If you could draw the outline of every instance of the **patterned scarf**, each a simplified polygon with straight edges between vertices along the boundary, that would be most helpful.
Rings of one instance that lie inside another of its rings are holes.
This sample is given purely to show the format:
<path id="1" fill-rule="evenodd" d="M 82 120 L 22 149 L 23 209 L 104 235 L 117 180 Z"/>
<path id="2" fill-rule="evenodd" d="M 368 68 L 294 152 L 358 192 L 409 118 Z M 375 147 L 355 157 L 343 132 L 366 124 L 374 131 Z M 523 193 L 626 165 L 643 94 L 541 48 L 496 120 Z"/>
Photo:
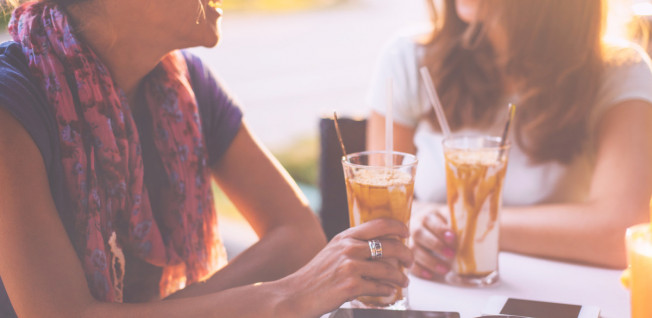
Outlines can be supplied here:
<path id="1" fill-rule="evenodd" d="M 160 294 L 164 297 L 188 284 L 206 279 L 226 263 L 226 255 L 217 231 L 217 222 L 210 185 L 210 170 L 207 165 L 199 114 L 185 59 L 179 51 L 169 53 L 143 81 L 145 101 L 152 117 L 154 142 L 163 163 L 169 181 L 160 194 L 164 201 L 160 211 L 152 211 L 144 178 L 142 150 L 134 119 L 123 92 L 114 82 L 107 68 L 93 51 L 76 37 L 65 13 L 59 6 L 46 2 L 28 2 L 15 10 L 9 28 L 12 38 L 21 44 L 30 69 L 54 110 L 58 127 L 65 182 L 74 221 L 74 227 L 71 239 L 82 263 L 89 287 L 95 299 L 111 302 L 122 302 L 124 270 L 124 249 L 152 264 L 164 268 L 160 284 Z"/>

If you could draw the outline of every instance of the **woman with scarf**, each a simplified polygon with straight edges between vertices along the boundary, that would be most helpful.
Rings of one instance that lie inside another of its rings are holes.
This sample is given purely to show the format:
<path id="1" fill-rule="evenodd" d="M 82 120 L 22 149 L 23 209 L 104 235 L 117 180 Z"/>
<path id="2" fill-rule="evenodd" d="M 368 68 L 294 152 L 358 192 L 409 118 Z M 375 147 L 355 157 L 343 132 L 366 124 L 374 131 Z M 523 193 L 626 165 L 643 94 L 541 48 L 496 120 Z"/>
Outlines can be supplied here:
<path id="1" fill-rule="evenodd" d="M 407 228 L 397 222 L 382 219 L 344 232 L 327 245 L 313 213 L 289 176 L 258 142 L 242 120 L 241 109 L 199 59 L 181 49 L 194 46 L 215 46 L 219 40 L 221 11 L 217 2 L 178 0 L 50 0 L 25 3 L 15 9 L 8 28 L 13 40 L 0 45 L 0 279 L 0 317 L 51 317 L 315 317 L 332 310 L 349 300 L 362 295 L 388 295 L 395 286 L 406 286 L 408 277 L 389 264 L 372 260 L 369 241 L 378 239 L 382 244 L 382 258 L 397 259 L 408 267 L 412 261 L 411 252 L 394 238 L 407 236 Z M 210 187 L 213 177 L 253 227 L 261 240 L 229 263 L 217 230 L 216 214 Z"/>
<path id="2" fill-rule="evenodd" d="M 615 41 L 605 37 L 606 0 L 427 0 L 435 27 L 424 33 L 399 36 L 382 55 L 378 76 L 371 89 L 370 100 L 373 109 L 369 124 L 369 148 L 382 148 L 387 77 L 394 78 L 394 145 L 401 151 L 417 153 L 420 163 L 415 182 L 415 204 L 413 234 L 415 262 L 411 272 L 425 279 L 440 279 L 449 272 L 457 250 L 458 239 L 447 220 L 446 178 L 442 145 L 443 136 L 419 75 L 419 69 L 424 65 L 429 70 L 453 133 L 501 136 L 508 118 L 508 102 L 516 103 L 516 114 L 508 138 L 512 145 L 503 190 L 503 207 L 500 218 L 500 250 L 622 269 L 626 262 L 624 241 L 625 229 L 634 224 L 647 222 L 652 183 L 652 75 L 649 57 L 640 47 L 619 39 Z"/>

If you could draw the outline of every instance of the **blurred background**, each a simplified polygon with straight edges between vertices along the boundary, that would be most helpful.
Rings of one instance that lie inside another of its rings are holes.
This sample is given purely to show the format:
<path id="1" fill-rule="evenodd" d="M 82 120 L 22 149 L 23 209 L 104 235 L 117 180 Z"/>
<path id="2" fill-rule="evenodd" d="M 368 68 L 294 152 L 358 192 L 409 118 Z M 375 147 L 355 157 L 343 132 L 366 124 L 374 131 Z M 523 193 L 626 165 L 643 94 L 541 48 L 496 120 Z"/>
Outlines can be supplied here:
<path id="1" fill-rule="evenodd" d="M 427 28 L 429 23 L 424 0 L 223 0 L 222 38 L 216 49 L 196 48 L 192 49 L 212 70 L 241 103 L 246 121 L 262 141 L 277 157 L 299 184 L 315 211 L 319 210 L 320 200 L 317 188 L 317 168 L 319 152 L 318 137 L 318 121 L 321 116 L 328 116 L 334 110 L 343 115 L 366 115 L 365 94 L 373 72 L 379 51 L 394 34 L 411 29 Z M 258 239 L 256 235 L 215 186 L 221 229 L 231 258 Z M 634 14 L 642 18 L 633 24 L 647 24 L 652 12 L 651 0 L 610 0 L 611 34 L 621 35 L 630 31 L 620 27 Z M 4 28 L 9 15 L 5 11 L 0 20 L 2 24 L 1 41 L 10 39 Z M 648 39 L 648 32 L 636 32 L 635 37 Z"/>
<path id="2" fill-rule="evenodd" d="M 224 0 L 223 4 L 224 14 L 222 21 L 223 35 L 217 47 L 212 49 L 199 48 L 193 49 L 223 81 L 231 92 L 238 98 L 244 109 L 245 119 L 264 144 L 268 146 L 299 184 L 314 210 L 318 212 L 320 201 L 317 185 L 317 168 L 319 152 L 318 137 L 318 122 L 320 117 L 337 110 L 338 114 L 361 115 L 366 114 L 365 93 L 374 69 L 377 55 L 390 36 L 401 29 L 428 25 L 424 0 L 250 0 L 234 1 Z M 253 233 L 231 208 L 226 207 L 224 196 L 219 195 L 222 233 L 231 257 L 256 240 Z"/>

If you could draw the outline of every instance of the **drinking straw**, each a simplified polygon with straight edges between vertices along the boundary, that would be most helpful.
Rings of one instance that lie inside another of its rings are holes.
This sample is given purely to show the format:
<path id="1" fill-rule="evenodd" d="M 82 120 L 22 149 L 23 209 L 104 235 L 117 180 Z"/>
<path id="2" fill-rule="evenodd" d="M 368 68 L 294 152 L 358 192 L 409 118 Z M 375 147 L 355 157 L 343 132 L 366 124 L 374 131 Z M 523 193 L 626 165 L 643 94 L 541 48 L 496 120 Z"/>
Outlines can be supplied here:
<path id="1" fill-rule="evenodd" d="M 426 91 L 430 101 L 433 107 L 439 124 L 442 130 L 444 137 L 448 137 L 451 135 L 451 131 L 447 122 L 444 111 L 427 67 L 423 66 L 420 69 L 420 73 L 425 85 Z"/>
<path id="2" fill-rule="evenodd" d="M 504 150 L 504 146 L 505 146 L 509 131 L 512 122 L 515 114 L 515 110 L 516 108 L 514 104 L 513 103 L 509 103 L 508 108 L 509 116 L 508 114 L 508 119 L 505 125 L 502 136 L 500 146 L 499 159 L 499 161 L 502 157 Z"/>
<path id="3" fill-rule="evenodd" d="M 387 85 L 387 101 L 385 119 L 385 148 L 386 152 L 385 159 L 385 165 L 388 167 L 392 166 L 393 136 L 393 81 L 389 77 Z"/>
<path id="4" fill-rule="evenodd" d="M 336 131 L 337 136 L 340 144 L 343 156 L 346 156 L 347 154 L 343 141 L 340 129 L 338 123 L 336 110 L 333 114 L 334 123 Z"/>

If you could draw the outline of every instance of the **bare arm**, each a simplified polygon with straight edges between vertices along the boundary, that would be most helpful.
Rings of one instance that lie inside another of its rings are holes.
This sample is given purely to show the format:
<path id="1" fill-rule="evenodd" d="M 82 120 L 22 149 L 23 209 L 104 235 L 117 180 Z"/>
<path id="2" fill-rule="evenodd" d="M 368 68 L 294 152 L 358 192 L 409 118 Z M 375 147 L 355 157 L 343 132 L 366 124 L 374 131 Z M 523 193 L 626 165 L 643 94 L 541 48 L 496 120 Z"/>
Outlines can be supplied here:
<path id="1" fill-rule="evenodd" d="M 34 142 L 22 126 L 10 115 L 0 107 L 0 192 L 2 196 L 0 203 L 0 273 L 13 306 L 19 317 L 235 317 L 316 317 L 338 307 L 345 301 L 361 295 L 388 295 L 392 290 L 388 285 L 407 285 L 407 277 L 394 268 L 388 268 L 384 262 L 369 261 L 370 253 L 366 240 L 379 237 L 407 237 L 407 228 L 399 222 L 391 220 L 376 220 L 354 229 L 350 229 L 340 234 L 309 264 L 297 272 L 283 279 L 267 283 L 244 286 L 202 296 L 137 304 L 100 303 L 91 296 L 80 262 L 69 240 L 53 203 L 42 158 Z M 411 254 L 403 245 L 392 239 L 383 239 L 384 257 L 397 259 L 407 266 L 412 263 Z"/>
<path id="2" fill-rule="evenodd" d="M 216 308 L 227 308 L 238 315 L 222 315 L 222 317 L 259 317 L 278 308 L 283 300 L 272 287 L 256 288 L 250 286 L 221 294 L 220 297 L 208 296 L 174 302 L 160 302 L 143 305 L 120 305 L 97 302 L 91 295 L 79 260 L 62 225 L 52 199 L 41 154 L 31 138 L 21 125 L 0 107 L 0 192 L 2 196 L 0 203 L 0 254 L 2 258 L 0 265 L 0 273 L 13 306 L 20 317 L 144 317 L 148 316 L 165 317 L 208 317 L 217 315 Z M 251 306 L 250 301 L 255 301 L 260 306 Z M 245 305 L 241 299 L 249 299 Z"/>
<path id="3" fill-rule="evenodd" d="M 549 257 L 565 259 L 612 267 L 625 267 L 625 257 L 624 235 L 626 227 L 648 221 L 648 205 L 652 191 L 652 113 L 652 107 L 643 101 L 626 101 L 607 112 L 598 126 L 597 143 L 597 160 L 588 202 L 581 204 L 544 205 L 504 209 L 501 219 L 501 248 L 512 251 Z"/>
<path id="4" fill-rule="evenodd" d="M 385 116 L 373 111 L 372 112 L 367 121 L 367 150 L 385 150 Z M 415 131 L 414 128 L 395 123 L 393 125 L 393 138 L 394 150 L 412 154 L 416 154 L 416 148 L 414 145 L 413 140 Z"/>
<path id="5" fill-rule="evenodd" d="M 213 169 L 216 179 L 223 190 L 251 225 L 260 238 L 258 242 L 241 254 L 228 265 L 217 273 L 204 284 L 197 284 L 175 294 L 172 298 L 185 296 L 198 295 L 247 284 L 278 279 L 292 273 L 305 264 L 325 245 L 326 240 L 318 220 L 311 210 L 305 197 L 285 170 L 267 150 L 253 136 L 244 123 L 224 157 Z"/>

